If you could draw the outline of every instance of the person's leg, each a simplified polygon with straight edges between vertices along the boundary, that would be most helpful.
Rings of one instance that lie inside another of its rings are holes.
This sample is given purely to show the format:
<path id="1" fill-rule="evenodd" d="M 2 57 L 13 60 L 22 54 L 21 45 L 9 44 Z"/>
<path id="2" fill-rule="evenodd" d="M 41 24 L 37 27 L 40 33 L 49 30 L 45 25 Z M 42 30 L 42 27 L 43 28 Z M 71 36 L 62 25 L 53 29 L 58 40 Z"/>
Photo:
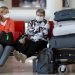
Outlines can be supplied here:
<path id="1" fill-rule="evenodd" d="M 18 52 L 24 53 L 25 51 L 25 49 L 26 51 L 29 46 L 30 42 L 30 40 L 26 39 L 25 38 L 25 43 L 23 44 L 21 44 L 18 40 L 15 45 L 16 49 L 16 51 L 20 51 Z"/>
<path id="2" fill-rule="evenodd" d="M 0 44 L 0 57 L 1 57 L 4 50 L 3 49 L 3 45 Z"/>
<path id="3" fill-rule="evenodd" d="M 37 50 L 36 48 L 37 52 L 45 48 L 47 48 L 47 43 L 49 42 L 42 40 L 41 40 L 37 42 Z"/>
<path id="4" fill-rule="evenodd" d="M 36 53 L 38 49 L 41 50 L 42 50 L 42 49 L 47 47 L 47 42 L 42 40 L 35 42 L 31 41 L 29 45 L 29 48 L 26 50 L 25 50 L 24 54 L 28 56 L 26 57 L 29 57 L 35 54 L 35 51 Z"/>
<path id="5" fill-rule="evenodd" d="M 15 53 L 14 55 L 16 59 L 19 61 L 21 60 L 23 64 L 25 62 L 25 59 L 30 56 L 34 53 L 34 50 L 35 50 L 35 46 L 36 45 L 35 42 L 33 42 L 33 41 L 29 40 L 29 42 L 27 42 L 24 45 L 20 44 L 18 41 L 17 46 L 18 47 L 17 51 L 20 51 Z M 28 40 L 27 40 L 28 41 Z"/>
<path id="6" fill-rule="evenodd" d="M 13 54 L 17 60 L 18 61 L 20 61 L 21 60 L 23 64 L 25 62 L 26 56 L 24 54 L 26 51 L 28 49 L 30 40 L 29 39 L 25 39 L 25 43 L 23 44 L 21 44 L 18 40 L 15 45 L 16 46 L 16 50 L 13 51 Z"/>
<path id="7" fill-rule="evenodd" d="M 37 42 L 30 41 L 29 48 L 28 46 L 27 50 L 24 51 L 24 54 L 28 57 L 30 57 L 35 54 L 36 50 Z"/>
<path id="8" fill-rule="evenodd" d="M 24 44 L 21 44 L 18 40 L 15 45 L 15 51 L 14 49 L 13 54 L 18 62 L 19 60 L 20 62 L 21 57 L 20 59 L 20 53 L 23 53 L 25 49 L 25 48 Z"/>
<path id="9" fill-rule="evenodd" d="M 19 53 L 18 57 L 15 56 L 17 59 L 20 58 L 22 60 L 22 62 L 25 62 L 25 59 L 26 59 L 26 55 L 27 57 L 30 57 L 30 56 L 34 55 L 37 49 L 43 49 L 43 48 L 46 48 L 47 42 L 41 40 L 37 42 L 34 42 L 30 40 L 29 45 L 26 47 L 26 44 L 23 49 L 21 49 L 22 47 L 20 48 L 20 50 L 17 50 L 22 53 Z M 19 44 L 18 46 L 18 49 L 20 46 L 23 46 Z M 23 53 L 23 54 L 22 54 Z M 24 54 L 24 55 L 23 55 Z"/>
<path id="10" fill-rule="evenodd" d="M 3 66 L 5 63 L 7 59 L 11 52 L 12 50 L 13 52 L 14 48 L 13 46 L 5 46 L 3 53 L 0 59 L 0 66 Z"/>
<path id="11" fill-rule="evenodd" d="M 44 41 L 43 40 L 41 40 L 37 42 L 34 42 L 31 40 L 26 39 L 26 43 L 25 44 L 21 44 L 19 41 L 16 43 L 17 48 L 16 49 L 17 51 L 20 51 L 15 53 L 14 53 L 14 55 L 18 61 L 20 61 L 20 58 L 23 62 L 26 61 L 24 60 L 26 58 L 26 56 L 29 57 L 31 56 L 34 55 L 37 49 L 41 50 L 40 49 L 46 48 L 47 42 Z M 21 52 L 19 53 L 19 52 Z M 23 55 L 24 54 L 24 55 Z"/>

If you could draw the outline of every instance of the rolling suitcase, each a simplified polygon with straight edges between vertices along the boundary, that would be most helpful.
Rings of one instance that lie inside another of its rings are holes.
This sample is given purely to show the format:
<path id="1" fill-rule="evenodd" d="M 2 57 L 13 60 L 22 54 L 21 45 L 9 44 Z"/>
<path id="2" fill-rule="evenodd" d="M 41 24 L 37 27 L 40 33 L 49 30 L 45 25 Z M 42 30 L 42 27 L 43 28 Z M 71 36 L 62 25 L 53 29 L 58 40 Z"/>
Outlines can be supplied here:
<path id="1" fill-rule="evenodd" d="M 37 68 L 36 66 L 37 72 L 39 74 L 52 74 L 54 70 L 53 67 L 53 61 L 52 63 L 53 59 L 53 53 L 50 49 L 46 48 L 44 49 L 39 53 L 38 57 L 37 66 L 36 64 Z"/>

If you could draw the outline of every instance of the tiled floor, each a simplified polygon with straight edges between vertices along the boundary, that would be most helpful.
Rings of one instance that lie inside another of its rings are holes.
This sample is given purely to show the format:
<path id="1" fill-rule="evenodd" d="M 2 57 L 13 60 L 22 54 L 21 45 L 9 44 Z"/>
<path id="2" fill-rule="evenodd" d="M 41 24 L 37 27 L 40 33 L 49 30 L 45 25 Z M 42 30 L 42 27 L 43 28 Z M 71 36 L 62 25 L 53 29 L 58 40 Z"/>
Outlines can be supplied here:
<path id="1" fill-rule="evenodd" d="M 35 75 L 35 74 L 33 74 L 33 70 L 32 70 L 32 64 L 31 62 L 30 59 L 28 59 L 26 60 L 26 63 L 23 64 L 23 63 L 17 61 L 13 56 L 10 56 L 5 64 L 3 67 L 0 67 L 0 75 Z M 75 74 L 70 74 L 70 75 L 75 75 Z M 53 74 L 50 74 L 53 75 Z M 36 74 L 36 75 L 38 75 Z M 57 75 L 58 75 L 58 74 Z M 69 74 L 68 74 L 69 75 Z"/>

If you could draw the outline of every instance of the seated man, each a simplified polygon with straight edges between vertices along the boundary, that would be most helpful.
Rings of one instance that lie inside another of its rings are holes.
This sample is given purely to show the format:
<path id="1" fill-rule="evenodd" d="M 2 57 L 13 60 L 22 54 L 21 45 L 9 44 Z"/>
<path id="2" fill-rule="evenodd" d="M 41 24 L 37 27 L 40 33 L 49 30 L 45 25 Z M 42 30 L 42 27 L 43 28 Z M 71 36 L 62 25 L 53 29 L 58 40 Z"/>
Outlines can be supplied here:
<path id="1" fill-rule="evenodd" d="M 26 34 L 28 37 L 29 38 L 25 38 L 25 36 L 24 36 L 19 39 L 20 40 L 16 42 L 16 45 L 17 49 L 16 50 L 20 52 L 17 53 L 20 55 L 17 55 L 16 51 L 14 51 L 14 54 L 15 56 L 19 61 L 22 57 L 22 62 L 25 62 L 25 59 L 32 56 L 33 54 L 34 56 L 34 53 L 38 50 L 36 49 L 41 50 L 44 48 L 46 48 L 47 42 L 48 31 L 50 27 L 49 28 L 49 24 L 45 18 L 45 11 L 42 9 L 38 9 L 36 12 L 36 19 L 35 19 L 31 21 L 30 22 L 28 25 Z M 22 55 L 23 54 L 25 55 Z"/>

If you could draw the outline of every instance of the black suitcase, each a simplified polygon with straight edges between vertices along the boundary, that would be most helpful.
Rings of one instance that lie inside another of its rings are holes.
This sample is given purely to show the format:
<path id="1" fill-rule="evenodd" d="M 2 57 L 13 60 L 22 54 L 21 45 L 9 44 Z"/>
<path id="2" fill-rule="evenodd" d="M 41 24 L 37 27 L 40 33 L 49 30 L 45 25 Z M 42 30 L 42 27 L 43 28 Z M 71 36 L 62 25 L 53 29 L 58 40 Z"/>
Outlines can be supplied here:
<path id="1" fill-rule="evenodd" d="M 55 17 L 54 20 L 57 21 L 62 21 L 71 20 L 75 20 L 75 9 L 63 9 L 65 10 L 58 11 L 54 13 Z"/>

